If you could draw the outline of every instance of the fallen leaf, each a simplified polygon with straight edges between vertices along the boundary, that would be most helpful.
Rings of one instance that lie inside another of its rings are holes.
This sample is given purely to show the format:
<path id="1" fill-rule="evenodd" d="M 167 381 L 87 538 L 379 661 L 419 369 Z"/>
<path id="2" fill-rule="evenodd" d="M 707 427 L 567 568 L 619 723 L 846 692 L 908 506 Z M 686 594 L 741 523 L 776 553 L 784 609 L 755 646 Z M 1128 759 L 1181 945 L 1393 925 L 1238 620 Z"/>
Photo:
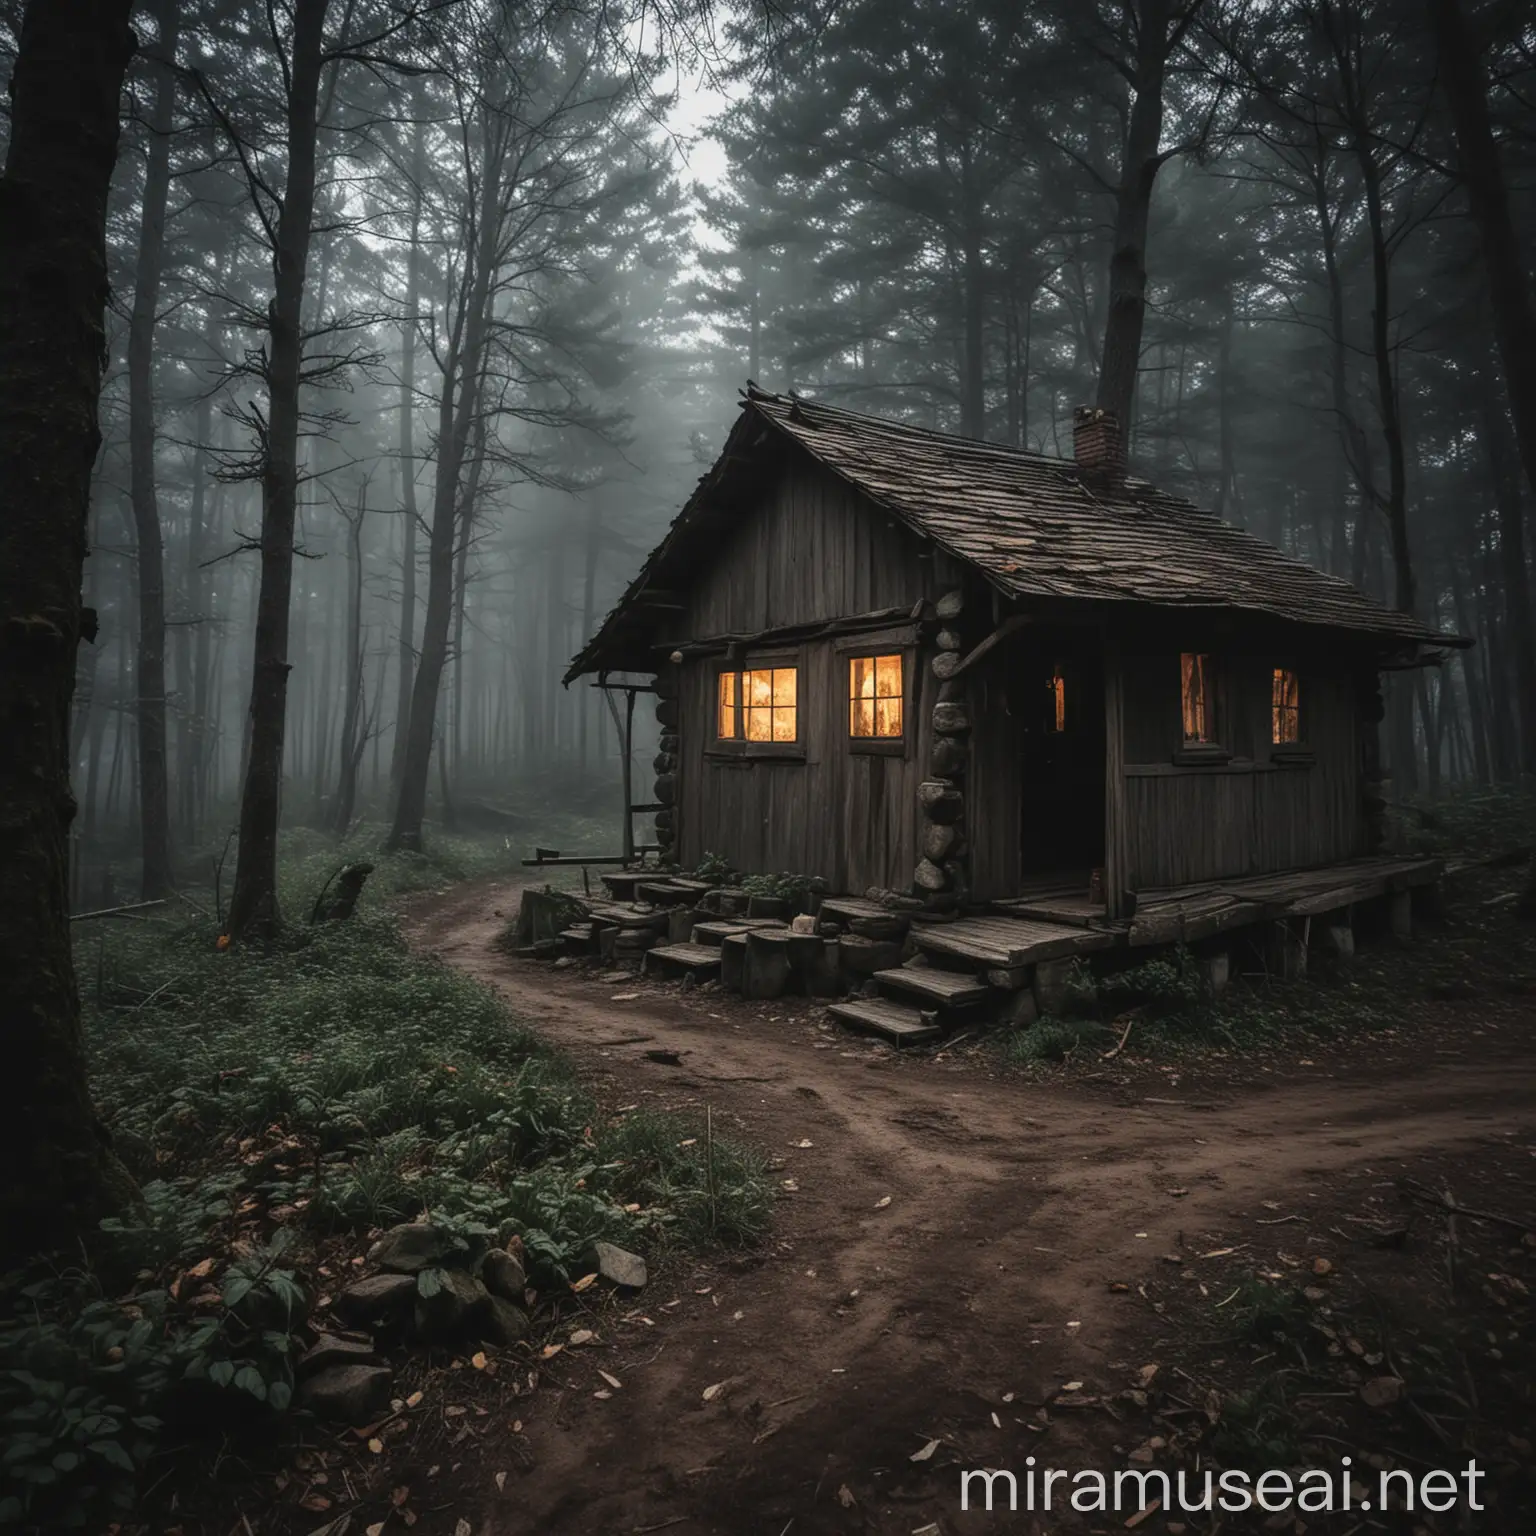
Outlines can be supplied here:
<path id="1" fill-rule="evenodd" d="M 1161 1367 L 1156 1363 L 1151 1363 L 1140 1368 L 1139 1375 L 1140 1386 L 1144 1389 L 1150 1386 L 1158 1374 Z"/>
<path id="2" fill-rule="evenodd" d="M 1162 1501 L 1159 1496 L 1142 1509 L 1134 1513 L 1124 1522 L 1125 1528 L 1133 1529 L 1141 1524 L 1162 1507 Z"/>
<path id="3" fill-rule="evenodd" d="M 494 1476 L 494 1480 L 498 1491 L 503 1491 L 507 1475 L 505 1471 L 498 1471 Z"/>
<path id="4" fill-rule="evenodd" d="M 568 1343 L 572 1346 L 580 1346 L 591 1342 L 596 1336 L 591 1329 L 581 1328 L 571 1334 Z"/>
<path id="5" fill-rule="evenodd" d="M 892 1202 L 892 1196 L 886 1195 L 876 1202 L 875 1209 L 882 1209 L 888 1207 Z"/>
<path id="6" fill-rule="evenodd" d="M 460 1405 L 449 1405 L 444 1410 L 445 1416 L 453 1417 L 464 1416 L 467 1412 L 467 1408 Z"/>
<path id="7" fill-rule="evenodd" d="M 204 1279 L 211 1273 L 215 1262 L 212 1257 L 206 1257 L 186 1272 L 187 1278 Z"/>
<path id="8" fill-rule="evenodd" d="M 1314 1259 L 1312 1267 L 1314 1274 L 1321 1276 L 1331 1274 L 1333 1267 L 1332 1263 L 1326 1258 L 1319 1257 Z"/>
<path id="9" fill-rule="evenodd" d="M 555 1343 L 544 1346 L 541 1352 L 541 1358 L 547 1360 L 552 1358 L 564 1350 L 565 1345 L 560 1343 Z"/>
<path id="10" fill-rule="evenodd" d="M 385 1526 L 385 1522 L 382 1521 L 371 1524 L 365 1528 L 365 1536 L 381 1536 Z"/>
<path id="11" fill-rule="evenodd" d="M 488 1363 L 487 1357 L 483 1351 L 475 1353 L 471 1358 L 470 1362 L 473 1368 L 477 1370 L 485 1370 Z"/>
<path id="12" fill-rule="evenodd" d="M 384 1449 L 384 1443 L 379 1437 L 373 1437 L 366 1443 L 370 1452 L 376 1455 L 382 1454 Z"/>
<path id="13" fill-rule="evenodd" d="M 611 1400 L 613 1393 L 607 1389 L 598 1389 L 592 1394 L 595 1399 L 604 1401 Z"/>
<path id="14" fill-rule="evenodd" d="M 1188 1187 L 1177 1187 L 1170 1188 L 1167 1192 L 1170 1197 L 1177 1198 L 1187 1196 L 1189 1192 Z"/>
<path id="15" fill-rule="evenodd" d="M 706 1402 L 714 1400 L 722 1390 L 725 1385 L 723 1381 L 714 1384 L 704 1389 L 702 1396 L 702 1400 Z"/>
<path id="16" fill-rule="evenodd" d="M 1108 1282 L 1108 1289 L 1111 1293 L 1120 1294 L 1128 1293 L 1129 1289 L 1129 1285 L 1125 1282 L 1121 1281 Z"/>
<path id="17" fill-rule="evenodd" d="M 993 1410 L 990 1415 L 994 1427 L 1001 1429 L 1001 1422 L 998 1414 Z"/>
<path id="18" fill-rule="evenodd" d="M 617 1390 L 621 1389 L 622 1385 L 620 1380 L 606 1371 L 599 1370 L 598 1373 L 602 1378 L 612 1389 Z"/>
<path id="19" fill-rule="evenodd" d="M 398 1486 L 391 1491 L 390 1502 L 395 1508 L 399 1508 L 407 1502 L 410 1491 L 408 1486 Z"/>
<path id="20" fill-rule="evenodd" d="M 461 1518 L 457 1520 L 454 1530 L 454 1536 L 473 1536 L 473 1529 L 471 1523 L 467 1519 Z"/>
<path id="21" fill-rule="evenodd" d="M 1360 1397 L 1367 1406 L 1376 1409 L 1388 1407 L 1398 1402 L 1403 1394 L 1403 1382 L 1395 1376 L 1381 1376 L 1367 1381 L 1360 1387 Z"/>
<path id="22" fill-rule="evenodd" d="M 630 993 L 618 994 L 613 995 L 609 1000 L 614 1002 L 635 1000 L 639 997 L 639 993 L 631 992 Z"/>
<path id="23" fill-rule="evenodd" d="M 843 1484 L 838 1488 L 837 1497 L 843 1508 L 852 1508 L 856 1502 L 856 1498 L 847 1485 Z"/>
<path id="24" fill-rule="evenodd" d="M 581 1277 L 572 1283 L 571 1288 L 573 1292 L 581 1293 L 596 1283 L 597 1277 L 596 1272 Z"/>
<path id="25" fill-rule="evenodd" d="M 913 1462 L 927 1462 L 941 1445 L 941 1440 L 929 1440 L 921 1449 L 910 1456 L 909 1460 Z"/>
<path id="26" fill-rule="evenodd" d="M 1209 1259 L 1220 1257 L 1228 1256 L 1238 1251 L 1233 1247 L 1228 1247 L 1206 1252 L 1199 1255 L 1203 1259 Z"/>
<path id="27" fill-rule="evenodd" d="M 1084 1384 L 1080 1381 L 1071 1381 L 1064 1384 L 1060 1390 L 1067 1392 L 1074 1392 L 1081 1391 Z"/>
<path id="28" fill-rule="evenodd" d="M 312 1512 L 323 1512 L 329 1509 L 332 1504 L 331 1499 L 325 1495 L 317 1493 L 310 1493 L 301 1498 L 299 1502 L 301 1507 Z"/>
<path id="29" fill-rule="evenodd" d="M 800 1149 L 808 1149 L 812 1148 L 814 1144 L 812 1140 L 808 1138 L 804 1138 L 791 1144 Z"/>
<path id="30" fill-rule="evenodd" d="M 798 1192 L 799 1186 L 795 1179 L 791 1178 L 782 1181 L 782 1187 L 789 1192 Z"/>
<path id="31" fill-rule="evenodd" d="M 408 1408 L 413 1408 L 421 1402 L 424 1394 L 420 1389 L 410 1394 L 405 1400 L 405 1406 Z"/>

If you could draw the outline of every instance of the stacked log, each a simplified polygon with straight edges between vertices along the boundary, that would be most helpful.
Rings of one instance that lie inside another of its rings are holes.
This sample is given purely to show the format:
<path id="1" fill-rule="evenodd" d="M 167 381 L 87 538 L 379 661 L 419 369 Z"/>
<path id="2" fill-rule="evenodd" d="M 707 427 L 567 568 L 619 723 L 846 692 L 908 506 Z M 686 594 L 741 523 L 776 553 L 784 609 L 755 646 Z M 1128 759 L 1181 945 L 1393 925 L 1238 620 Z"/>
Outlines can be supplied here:
<path id="1" fill-rule="evenodd" d="M 935 637 L 936 651 L 929 665 L 940 686 L 932 717 L 934 737 L 929 777 L 920 784 L 918 794 L 922 820 L 919 844 L 921 856 L 914 872 L 913 889 L 931 911 L 951 911 L 960 905 L 967 893 L 967 848 L 964 829 L 966 807 L 965 790 L 971 724 L 965 697 L 965 685 L 958 675 L 962 662 L 963 640 L 960 622 L 965 604 L 962 591 L 954 590 L 940 598 L 935 609 L 941 626 Z"/>
<path id="2" fill-rule="evenodd" d="M 662 808 L 654 814 L 659 863 L 664 865 L 675 864 L 678 846 L 677 795 L 678 748 L 679 744 L 678 683 L 676 667 L 669 665 L 657 673 L 654 684 L 657 698 L 656 716 L 662 730 L 653 766 L 655 774 L 654 799 Z"/>

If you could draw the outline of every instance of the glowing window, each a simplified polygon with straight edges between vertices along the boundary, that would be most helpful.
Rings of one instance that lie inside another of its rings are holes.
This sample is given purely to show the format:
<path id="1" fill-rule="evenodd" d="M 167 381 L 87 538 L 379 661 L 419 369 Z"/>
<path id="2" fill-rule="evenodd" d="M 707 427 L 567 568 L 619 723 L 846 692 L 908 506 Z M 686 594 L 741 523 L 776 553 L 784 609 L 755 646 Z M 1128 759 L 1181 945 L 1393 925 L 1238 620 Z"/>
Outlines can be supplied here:
<path id="1" fill-rule="evenodd" d="M 721 672 L 718 679 L 717 736 L 721 739 L 735 739 L 739 734 L 739 724 L 737 716 L 738 690 L 738 674 L 731 672 Z"/>
<path id="2" fill-rule="evenodd" d="M 1209 655 L 1198 653 L 1182 653 L 1181 660 L 1183 738 L 1187 745 L 1211 743 L 1213 739 L 1214 713 L 1211 691 L 1211 668 Z"/>
<path id="3" fill-rule="evenodd" d="M 1054 733 L 1063 733 L 1066 728 L 1066 683 L 1061 664 L 1057 663 L 1047 683 L 1048 695 L 1048 722 L 1047 729 Z"/>
<path id="4" fill-rule="evenodd" d="M 850 663 L 850 736 L 857 738 L 900 738 L 903 732 L 903 677 L 902 656 L 896 655 L 851 658 Z"/>
<path id="5" fill-rule="evenodd" d="M 1299 678 L 1296 672 L 1282 668 L 1275 668 L 1272 677 L 1272 743 L 1277 746 L 1300 743 L 1300 729 Z"/>
<path id="6" fill-rule="evenodd" d="M 797 740 L 797 670 L 791 666 L 749 670 L 742 673 L 741 708 L 744 740 L 755 742 L 791 743 Z"/>

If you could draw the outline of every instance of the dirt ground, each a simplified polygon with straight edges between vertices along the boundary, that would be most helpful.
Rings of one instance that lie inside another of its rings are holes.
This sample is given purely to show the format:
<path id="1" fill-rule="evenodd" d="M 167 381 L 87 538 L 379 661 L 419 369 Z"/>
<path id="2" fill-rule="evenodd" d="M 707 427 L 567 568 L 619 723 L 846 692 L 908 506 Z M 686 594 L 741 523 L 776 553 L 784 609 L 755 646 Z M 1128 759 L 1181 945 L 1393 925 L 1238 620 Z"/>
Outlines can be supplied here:
<path id="1" fill-rule="evenodd" d="M 487 1414 L 462 1470 L 484 1493 L 471 1525 L 499 1536 L 675 1532 L 680 1536 L 789 1536 L 852 1531 L 891 1535 L 1124 1528 L 1125 1516 L 960 1513 L 960 1467 L 1114 1467 L 1201 1405 L 1233 1352 L 1220 1346 L 1221 1300 L 1249 1276 L 1316 1268 L 1319 1288 L 1339 1283 L 1361 1253 L 1384 1256 L 1354 1223 L 1380 1215 L 1390 1226 L 1391 1182 L 1402 1173 L 1461 1183 L 1463 1201 L 1536 1216 L 1536 1125 L 1527 997 L 1490 1011 L 1474 999 L 1436 1003 L 1432 1026 L 1407 1026 L 1363 1050 L 1320 1049 L 1179 1068 L 1127 1061 L 1098 1073 L 1027 1082 L 975 1048 L 907 1058 L 824 1025 L 820 1009 L 802 1001 L 767 1004 L 508 958 L 493 942 L 517 903 L 517 881 L 471 883 L 417 904 L 407 918 L 413 943 L 499 988 L 510 1004 L 578 1062 L 608 1106 L 710 1107 L 718 1124 L 770 1151 L 781 1188 L 774 1236 L 761 1252 L 656 1277 L 637 1305 L 610 1309 L 596 1324 L 597 1342 L 559 1355 L 507 1425 Z M 1135 1390 L 1153 1364 L 1170 1390 L 1142 1416 Z M 1157 1514 L 1139 1524 L 1145 1531 L 1216 1530 Z M 1312 1530 L 1389 1528 L 1336 1515 L 1315 1520 Z M 1434 1236 L 1411 1239 L 1425 1265 L 1437 1262 Z M 1505 1425 L 1517 1453 L 1531 1429 Z M 1486 1239 L 1519 1250 L 1519 1232 Z M 1269 1529 L 1306 1530 L 1286 1515 Z"/>

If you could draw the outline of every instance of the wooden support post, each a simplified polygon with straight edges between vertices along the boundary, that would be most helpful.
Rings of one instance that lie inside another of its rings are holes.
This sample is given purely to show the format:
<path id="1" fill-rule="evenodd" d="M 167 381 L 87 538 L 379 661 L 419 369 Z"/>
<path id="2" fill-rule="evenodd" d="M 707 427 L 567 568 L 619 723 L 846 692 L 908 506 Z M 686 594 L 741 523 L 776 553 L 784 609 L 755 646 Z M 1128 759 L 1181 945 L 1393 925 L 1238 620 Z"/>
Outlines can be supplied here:
<path id="1" fill-rule="evenodd" d="M 1282 918 L 1268 921 L 1261 925 L 1263 959 L 1266 971 L 1272 979 L 1288 981 L 1304 978 L 1307 972 L 1307 944 L 1309 920 L 1286 919 Z"/>
<path id="2" fill-rule="evenodd" d="M 632 772 L 633 721 L 636 693 L 632 687 L 626 693 L 626 704 L 623 734 L 622 785 L 624 812 L 622 851 L 626 868 L 634 859 Z"/>
<path id="3" fill-rule="evenodd" d="M 1105 767 L 1105 900 L 1107 918 L 1114 919 L 1129 915 L 1126 911 L 1130 877 L 1125 768 L 1123 692 L 1124 684 L 1117 641 L 1106 630 L 1104 643 Z"/>
<path id="4" fill-rule="evenodd" d="M 1409 889 L 1390 893 L 1387 898 L 1390 927 L 1393 939 L 1405 943 L 1412 939 L 1412 895 Z"/>
<path id="5" fill-rule="evenodd" d="M 1214 997 L 1220 995 L 1228 988 L 1231 972 L 1229 953 L 1224 950 L 1204 957 L 1200 963 L 1202 974 L 1207 991 Z"/>

